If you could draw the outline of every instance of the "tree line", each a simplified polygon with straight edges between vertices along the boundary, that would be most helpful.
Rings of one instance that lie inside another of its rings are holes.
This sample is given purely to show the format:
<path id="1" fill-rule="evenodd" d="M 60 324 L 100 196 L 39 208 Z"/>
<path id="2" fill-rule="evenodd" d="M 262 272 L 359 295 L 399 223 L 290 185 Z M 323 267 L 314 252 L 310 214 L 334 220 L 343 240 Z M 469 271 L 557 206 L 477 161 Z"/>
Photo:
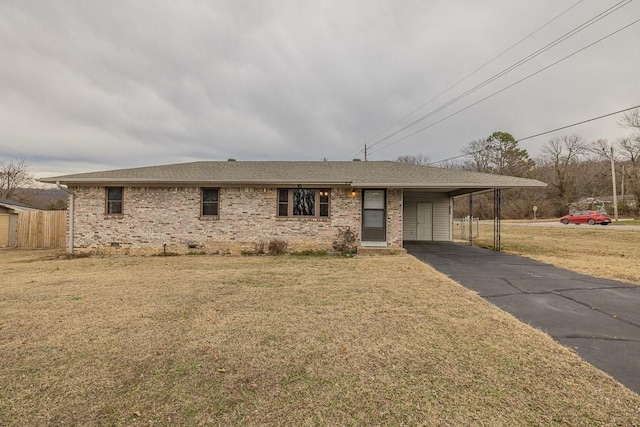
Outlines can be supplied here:
<path id="1" fill-rule="evenodd" d="M 34 188 L 34 183 L 33 176 L 28 172 L 29 165 L 25 159 L 0 160 L 0 200 L 7 200 L 22 203 L 35 208 L 46 210 L 66 210 L 66 194 L 62 190 L 54 189 Z"/>
<path id="2" fill-rule="evenodd" d="M 536 179 L 549 184 L 545 189 L 515 189 L 502 192 L 502 218 L 533 218 L 533 206 L 537 206 L 537 217 L 559 217 L 577 209 L 598 209 L 601 205 L 601 198 L 613 196 L 611 162 L 612 158 L 616 175 L 619 213 L 640 217 L 640 141 L 640 111 L 636 109 L 624 114 L 619 121 L 620 126 L 629 131 L 629 135 L 612 142 L 603 139 L 588 142 L 579 134 L 570 134 L 551 138 L 543 145 L 537 158 L 531 158 L 526 149 L 521 148 L 512 135 L 506 132 L 495 132 L 487 137 L 469 142 L 462 150 L 462 159 L 445 162 L 438 165 L 442 167 Z M 493 195 L 479 195 L 474 197 L 474 217 L 493 218 Z M 426 165 L 432 163 L 428 157 L 421 154 L 400 156 L 395 160 L 399 162 Z M 454 216 L 465 216 L 469 214 L 467 201 L 459 200 L 454 205 Z M 611 214 L 612 206 L 610 201 L 604 206 Z"/>

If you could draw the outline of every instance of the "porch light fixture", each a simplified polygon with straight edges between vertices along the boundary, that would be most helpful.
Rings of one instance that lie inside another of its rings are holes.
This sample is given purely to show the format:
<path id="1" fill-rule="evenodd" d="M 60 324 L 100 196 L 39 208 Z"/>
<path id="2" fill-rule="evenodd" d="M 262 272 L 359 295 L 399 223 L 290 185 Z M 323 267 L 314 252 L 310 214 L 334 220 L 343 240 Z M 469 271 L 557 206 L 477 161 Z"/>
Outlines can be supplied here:
<path id="1" fill-rule="evenodd" d="M 356 190 L 352 190 L 351 192 L 351 196 L 354 197 L 358 196 L 357 195 L 357 191 Z"/>

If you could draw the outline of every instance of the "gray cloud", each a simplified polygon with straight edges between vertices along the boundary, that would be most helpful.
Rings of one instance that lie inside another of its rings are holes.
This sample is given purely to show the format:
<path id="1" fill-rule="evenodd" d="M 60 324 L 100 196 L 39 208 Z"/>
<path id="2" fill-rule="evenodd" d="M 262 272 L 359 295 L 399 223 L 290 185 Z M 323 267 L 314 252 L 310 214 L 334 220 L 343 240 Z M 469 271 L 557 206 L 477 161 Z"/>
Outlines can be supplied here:
<path id="1" fill-rule="evenodd" d="M 222 1 L 158 2 L 6 1 L 0 4 L 0 137 L 0 158 L 26 157 L 36 174 L 65 173 L 205 159 L 317 159 L 348 160 L 362 148 L 364 142 L 569 6 L 552 1 L 520 2 L 497 0 L 482 2 L 406 1 L 400 2 L 375 0 L 366 2 L 306 1 Z M 640 35 L 640 24 L 523 83 L 424 132 L 375 153 L 373 159 L 391 159 L 401 154 L 422 152 L 435 160 L 457 155 L 466 143 L 501 129 L 521 137 L 638 103 L 640 58 L 635 41 Z M 573 51 L 640 16 L 640 7 L 635 3 L 418 126 L 424 126 L 479 99 Z M 557 22 L 416 114 L 426 113 L 616 2 L 585 1 Z M 623 136 L 615 117 L 570 130 L 591 139 Z M 547 139 L 524 143 L 532 153 Z"/>

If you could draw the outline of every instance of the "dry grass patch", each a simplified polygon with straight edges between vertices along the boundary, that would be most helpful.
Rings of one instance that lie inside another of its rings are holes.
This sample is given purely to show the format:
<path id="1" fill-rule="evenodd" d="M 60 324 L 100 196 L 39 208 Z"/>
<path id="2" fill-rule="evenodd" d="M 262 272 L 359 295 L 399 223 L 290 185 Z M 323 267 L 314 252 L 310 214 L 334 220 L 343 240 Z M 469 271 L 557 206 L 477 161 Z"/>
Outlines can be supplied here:
<path id="1" fill-rule="evenodd" d="M 639 419 L 640 398 L 545 335 L 526 326 L 409 256 L 344 259 L 309 257 L 137 257 L 26 261 L 44 256 L 39 252 L 0 251 L 2 280 L 0 292 L 0 425 L 353 425 L 480 424 L 501 425 L 562 423 L 576 425 L 631 425 Z"/>
<path id="2" fill-rule="evenodd" d="M 640 285 L 640 230 L 608 230 L 603 226 L 571 225 L 564 227 L 531 227 L 502 225 L 502 249 L 506 252 L 520 255 L 589 275 L 623 281 Z M 479 244 L 493 245 L 493 228 L 488 225 L 481 225 Z"/>
<path id="3" fill-rule="evenodd" d="M 624 220 L 614 221 L 609 225 L 636 225 L 640 226 L 640 219 L 628 219 L 630 220 Z"/>

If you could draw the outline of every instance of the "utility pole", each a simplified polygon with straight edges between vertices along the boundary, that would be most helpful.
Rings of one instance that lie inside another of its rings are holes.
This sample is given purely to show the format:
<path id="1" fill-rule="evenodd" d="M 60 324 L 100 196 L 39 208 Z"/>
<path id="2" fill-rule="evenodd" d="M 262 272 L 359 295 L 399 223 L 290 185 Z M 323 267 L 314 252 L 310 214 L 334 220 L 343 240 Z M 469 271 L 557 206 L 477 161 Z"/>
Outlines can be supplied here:
<path id="1" fill-rule="evenodd" d="M 625 191 L 624 187 L 625 181 L 625 168 L 624 164 L 622 164 L 621 183 L 621 201 L 623 206 L 626 206 L 624 205 Z"/>
<path id="2" fill-rule="evenodd" d="M 614 150 L 613 143 L 610 148 L 611 150 L 611 165 L 612 175 L 613 197 L 613 204 L 615 221 L 617 222 L 618 220 L 618 210 L 617 197 L 616 178 L 615 171 L 614 154 Z"/>
<path id="3" fill-rule="evenodd" d="M 367 151 L 367 146 L 368 145 L 364 144 L 364 161 L 367 161 L 368 160 Z"/>

